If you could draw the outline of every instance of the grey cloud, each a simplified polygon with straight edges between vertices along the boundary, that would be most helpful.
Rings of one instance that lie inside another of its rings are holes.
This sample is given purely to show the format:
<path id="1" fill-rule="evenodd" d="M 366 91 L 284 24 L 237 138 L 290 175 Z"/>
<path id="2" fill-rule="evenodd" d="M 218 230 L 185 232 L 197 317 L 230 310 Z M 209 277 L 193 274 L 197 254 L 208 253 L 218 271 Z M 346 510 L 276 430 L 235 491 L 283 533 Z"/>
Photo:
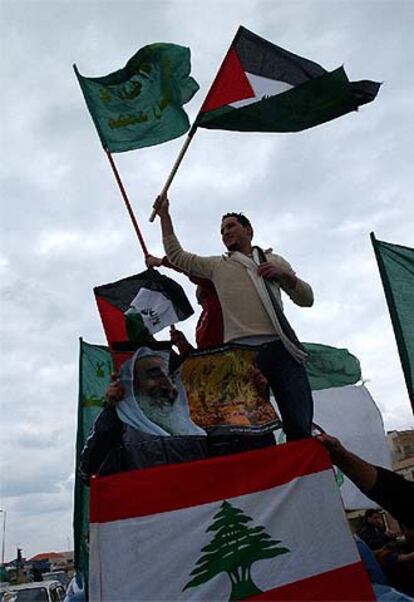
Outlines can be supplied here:
<path id="1" fill-rule="evenodd" d="M 226 210 L 242 210 L 253 220 L 257 242 L 284 255 L 315 288 L 316 305 L 305 311 L 286 302 L 286 309 L 302 339 L 346 347 L 359 357 L 369 387 L 383 414 L 386 428 L 406 428 L 413 421 L 368 233 L 374 230 L 380 239 L 413 246 L 412 165 L 413 132 L 410 128 L 414 79 L 411 66 L 413 2 L 351 2 L 213 1 L 208 4 L 167 1 L 126 2 L 6 2 L 3 6 L 3 37 L 8 59 L 1 64 L 8 94 L 2 94 L 2 135 L 6 142 L 1 172 L 2 199 L 1 302 L 2 320 L 1 459 L 7 476 L 0 484 L 9 511 L 8 558 L 16 541 L 32 552 L 65 548 L 70 528 L 77 397 L 78 337 L 104 344 L 104 337 L 91 288 L 143 270 L 144 261 L 72 70 L 73 61 L 85 75 L 103 75 L 122 66 L 139 47 L 155 41 L 170 41 L 191 46 L 193 72 L 202 89 L 187 107 L 193 119 L 239 24 L 332 70 L 343 63 L 351 79 L 371 78 L 384 82 L 376 102 L 338 120 L 298 134 L 244 134 L 199 130 L 170 190 L 173 215 L 184 247 L 203 254 L 221 253 L 219 218 Z M 155 147 L 114 156 L 151 252 L 163 255 L 158 225 L 146 221 L 154 198 L 158 194 L 181 147 L 182 139 Z M 180 326 L 193 341 L 196 317 Z M 176 276 L 195 305 L 193 288 L 182 275 Z"/>

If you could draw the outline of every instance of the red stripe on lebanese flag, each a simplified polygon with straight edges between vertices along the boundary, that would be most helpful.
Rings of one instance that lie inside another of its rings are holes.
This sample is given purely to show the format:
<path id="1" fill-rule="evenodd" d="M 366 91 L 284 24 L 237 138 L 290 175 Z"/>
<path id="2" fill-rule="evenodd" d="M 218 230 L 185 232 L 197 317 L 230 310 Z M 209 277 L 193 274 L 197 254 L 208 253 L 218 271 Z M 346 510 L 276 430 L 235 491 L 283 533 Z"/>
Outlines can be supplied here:
<path id="1" fill-rule="evenodd" d="M 212 85 L 200 110 L 201 113 L 210 111 L 237 101 L 255 97 L 255 93 L 248 79 L 235 49 L 231 47 L 228 52 Z"/>
<path id="2" fill-rule="evenodd" d="M 375 596 L 367 576 L 366 570 L 362 562 L 357 563 L 343 567 L 286 585 L 281 587 L 266 591 L 259 595 L 248 598 L 249 602 L 263 600 L 272 601 L 295 602 L 299 600 L 302 602 L 314 600 L 327 602 L 354 601 L 362 602 L 376 600 Z"/>
<path id="3" fill-rule="evenodd" d="M 255 451 L 198 461 L 131 471 L 105 477 L 91 478 L 90 523 L 102 523 L 171 511 L 212 502 L 272 488 L 287 483 L 293 479 L 325 470 L 332 467 L 327 453 L 323 446 L 313 439 L 306 439 L 279 446 L 271 447 Z M 263 461 L 261 470 L 256 468 Z"/>

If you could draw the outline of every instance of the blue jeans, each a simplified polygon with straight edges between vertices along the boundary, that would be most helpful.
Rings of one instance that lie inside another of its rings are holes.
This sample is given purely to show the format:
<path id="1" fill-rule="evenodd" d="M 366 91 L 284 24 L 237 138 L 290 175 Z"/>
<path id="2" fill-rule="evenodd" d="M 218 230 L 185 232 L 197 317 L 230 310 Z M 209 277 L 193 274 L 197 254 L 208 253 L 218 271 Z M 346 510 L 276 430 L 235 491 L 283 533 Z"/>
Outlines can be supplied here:
<path id="1" fill-rule="evenodd" d="M 299 439 L 311 436 L 311 430 L 313 414 L 313 400 L 310 385 L 304 365 L 297 362 L 288 352 L 280 340 L 276 340 L 260 347 L 257 356 L 257 365 L 268 381 L 278 405 L 287 441 Z"/>

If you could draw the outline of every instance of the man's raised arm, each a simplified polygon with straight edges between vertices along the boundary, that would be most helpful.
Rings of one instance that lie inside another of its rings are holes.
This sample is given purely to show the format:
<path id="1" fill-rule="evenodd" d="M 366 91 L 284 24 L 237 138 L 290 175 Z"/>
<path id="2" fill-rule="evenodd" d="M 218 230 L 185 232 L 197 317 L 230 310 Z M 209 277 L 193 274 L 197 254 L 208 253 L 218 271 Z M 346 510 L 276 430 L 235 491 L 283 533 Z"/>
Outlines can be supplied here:
<path id="1" fill-rule="evenodd" d="M 159 216 L 160 217 L 162 236 L 164 238 L 174 234 L 173 224 L 169 210 L 169 201 L 167 195 L 161 195 L 163 196 L 158 196 L 154 204 L 154 209 Z"/>
<path id="2" fill-rule="evenodd" d="M 169 210 L 169 202 L 167 196 L 165 195 L 157 198 L 154 204 L 154 209 L 160 218 L 164 249 L 168 260 L 176 267 L 188 274 L 211 280 L 213 275 L 214 267 L 220 259 L 219 257 L 202 257 L 183 250 L 175 234 L 172 219 Z"/>

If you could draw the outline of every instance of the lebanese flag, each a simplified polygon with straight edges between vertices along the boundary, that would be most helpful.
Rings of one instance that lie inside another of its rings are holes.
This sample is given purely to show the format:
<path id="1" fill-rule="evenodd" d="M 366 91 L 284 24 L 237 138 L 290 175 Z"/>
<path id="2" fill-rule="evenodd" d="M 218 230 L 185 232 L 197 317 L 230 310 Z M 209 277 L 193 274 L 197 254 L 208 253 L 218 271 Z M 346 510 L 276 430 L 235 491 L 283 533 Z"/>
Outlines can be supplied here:
<path id="1" fill-rule="evenodd" d="M 380 84 L 370 81 L 349 82 L 343 66 L 330 73 L 316 63 L 285 50 L 260 37 L 243 27 L 240 27 L 200 110 L 195 125 L 206 128 L 245 131 L 276 132 L 299 131 L 325 122 L 357 109 L 361 105 L 372 101 L 376 97 Z"/>
<path id="2" fill-rule="evenodd" d="M 91 480 L 90 537 L 90 599 L 95 602 L 113 600 L 131 601 L 222 600 L 375 600 L 373 593 L 347 523 L 327 453 L 317 441 L 308 439 L 261 450 L 199 461 L 132 471 Z"/>

